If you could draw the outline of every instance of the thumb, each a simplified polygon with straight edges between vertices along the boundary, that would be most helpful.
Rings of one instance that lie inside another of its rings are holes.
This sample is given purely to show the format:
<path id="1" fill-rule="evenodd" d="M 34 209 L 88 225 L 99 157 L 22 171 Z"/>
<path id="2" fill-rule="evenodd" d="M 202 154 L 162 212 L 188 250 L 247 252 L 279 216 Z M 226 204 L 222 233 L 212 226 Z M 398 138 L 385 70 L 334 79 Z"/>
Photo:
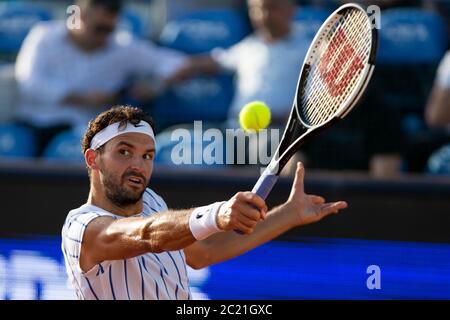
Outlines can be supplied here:
<path id="1" fill-rule="evenodd" d="M 295 193 L 300 193 L 300 194 L 304 193 L 304 178 L 305 170 L 302 162 L 297 162 L 297 167 L 295 176 L 293 184 L 292 192 Z"/>

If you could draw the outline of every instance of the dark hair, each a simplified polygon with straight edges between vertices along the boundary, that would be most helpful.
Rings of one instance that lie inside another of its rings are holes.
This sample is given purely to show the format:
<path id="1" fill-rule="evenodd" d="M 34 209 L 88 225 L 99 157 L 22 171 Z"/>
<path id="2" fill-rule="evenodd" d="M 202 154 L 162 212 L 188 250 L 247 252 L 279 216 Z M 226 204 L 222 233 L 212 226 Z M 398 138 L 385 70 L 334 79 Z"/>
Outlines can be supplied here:
<path id="1" fill-rule="evenodd" d="M 81 6 L 89 8 L 95 7 L 99 7 L 103 8 L 112 13 L 119 13 L 121 10 L 123 6 L 122 0 L 77 0 L 79 1 L 77 3 Z"/>
<path id="2" fill-rule="evenodd" d="M 120 122 L 120 125 L 123 126 L 128 122 L 136 124 L 142 121 L 148 122 L 155 132 L 155 127 L 153 119 L 146 113 L 141 109 L 135 107 L 127 106 L 115 106 L 110 109 L 100 114 L 94 119 L 90 121 L 87 129 L 83 137 L 82 142 L 82 149 L 83 155 L 90 147 L 91 141 L 96 134 L 108 126 L 114 123 Z"/>

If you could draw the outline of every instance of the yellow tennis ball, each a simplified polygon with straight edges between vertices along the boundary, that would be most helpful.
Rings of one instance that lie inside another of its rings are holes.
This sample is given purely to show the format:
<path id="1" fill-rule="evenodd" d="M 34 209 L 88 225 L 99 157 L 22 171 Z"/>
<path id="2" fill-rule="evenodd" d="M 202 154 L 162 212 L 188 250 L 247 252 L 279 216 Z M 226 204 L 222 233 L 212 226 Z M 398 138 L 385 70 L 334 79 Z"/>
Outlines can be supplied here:
<path id="1" fill-rule="evenodd" d="M 254 101 L 245 105 L 241 110 L 239 116 L 239 121 L 241 126 L 245 131 L 252 130 L 258 131 L 267 127 L 270 123 L 271 117 L 271 113 L 269 108 L 264 102 L 260 101 Z"/>

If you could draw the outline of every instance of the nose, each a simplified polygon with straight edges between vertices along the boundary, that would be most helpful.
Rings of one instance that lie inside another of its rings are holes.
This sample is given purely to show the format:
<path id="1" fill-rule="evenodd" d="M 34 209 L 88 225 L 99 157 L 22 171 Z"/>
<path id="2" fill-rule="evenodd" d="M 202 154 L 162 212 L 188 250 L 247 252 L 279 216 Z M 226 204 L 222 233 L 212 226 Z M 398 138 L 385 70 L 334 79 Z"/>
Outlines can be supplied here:
<path id="1" fill-rule="evenodd" d="M 145 176 L 145 160 L 141 157 L 135 157 L 132 162 L 130 166 L 130 170 L 131 170 L 134 172 L 136 172 L 141 174 Z"/>

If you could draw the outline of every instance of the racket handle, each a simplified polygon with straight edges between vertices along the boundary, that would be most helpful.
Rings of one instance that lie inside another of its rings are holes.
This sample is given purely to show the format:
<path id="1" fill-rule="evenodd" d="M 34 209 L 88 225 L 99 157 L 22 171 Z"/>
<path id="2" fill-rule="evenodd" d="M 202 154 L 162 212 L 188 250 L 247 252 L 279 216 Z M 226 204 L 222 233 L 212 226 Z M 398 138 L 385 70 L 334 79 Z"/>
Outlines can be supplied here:
<path id="1" fill-rule="evenodd" d="M 254 187 L 252 191 L 254 193 L 255 193 L 263 199 L 265 200 L 276 183 L 278 179 L 279 176 L 277 175 L 272 174 L 268 174 L 264 172 L 260 177 Z"/>
<path id="2" fill-rule="evenodd" d="M 265 200 L 276 183 L 278 179 L 278 175 L 263 173 L 258 180 L 253 189 L 252 192 L 255 193 L 263 199 Z M 243 234 L 244 233 L 238 230 L 234 230 L 235 232 L 239 234 Z"/>

